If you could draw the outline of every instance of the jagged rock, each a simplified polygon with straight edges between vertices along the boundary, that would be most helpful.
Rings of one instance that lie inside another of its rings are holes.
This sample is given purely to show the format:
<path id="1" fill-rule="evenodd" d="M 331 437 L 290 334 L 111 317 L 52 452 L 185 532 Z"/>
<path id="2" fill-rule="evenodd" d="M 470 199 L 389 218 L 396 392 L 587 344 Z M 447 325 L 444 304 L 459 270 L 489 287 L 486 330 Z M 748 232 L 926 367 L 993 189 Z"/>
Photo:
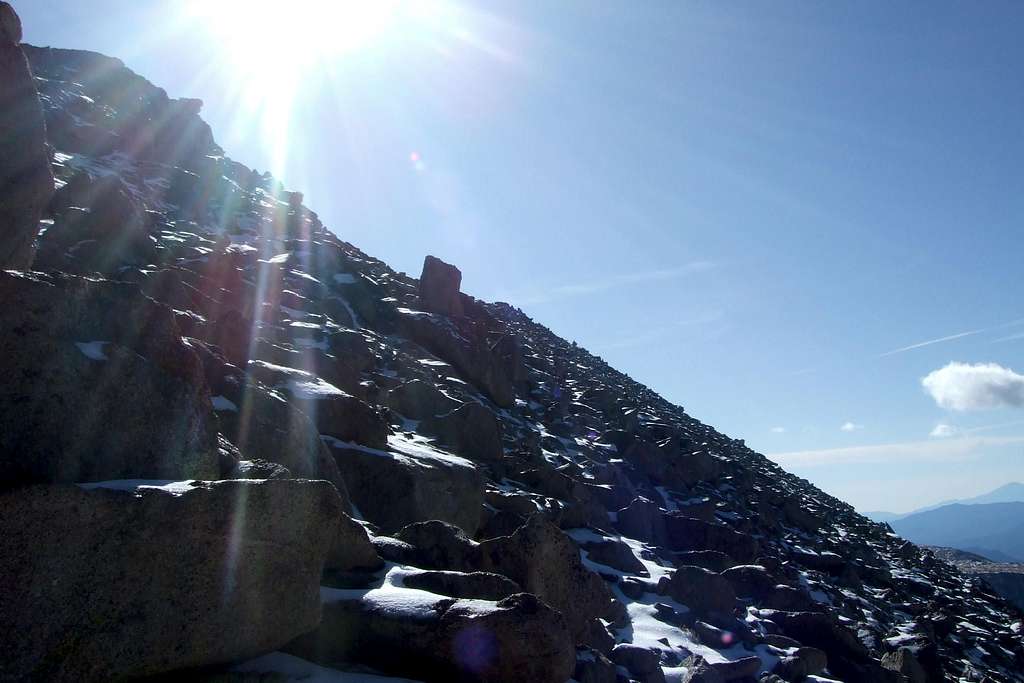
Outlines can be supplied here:
<path id="1" fill-rule="evenodd" d="M 420 425 L 424 432 L 438 437 L 441 442 L 449 447 L 456 453 L 476 462 L 499 462 L 503 454 L 501 426 L 494 414 L 481 404 L 471 401 L 446 414 L 427 417 Z"/>
<path id="2" fill-rule="evenodd" d="M 820 674 L 827 667 L 828 661 L 826 654 L 817 648 L 807 647 L 798 647 L 794 653 L 781 658 L 772 672 L 787 681 L 795 682 L 802 681 L 808 676 Z"/>
<path id="3" fill-rule="evenodd" d="M 467 537 L 463 530 L 456 526 L 437 520 L 409 524 L 395 534 L 395 538 L 411 546 L 416 554 L 407 556 L 409 561 L 419 567 L 447 570 L 451 569 L 470 572 L 474 568 L 480 566 L 480 552 L 477 544 Z"/>
<path id="4" fill-rule="evenodd" d="M 387 399 L 388 405 L 394 410 L 411 419 L 420 420 L 442 414 L 449 413 L 459 406 L 457 402 L 447 396 L 433 385 L 421 379 L 414 379 L 400 385 L 388 392 Z"/>
<path id="5" fill-rule="evenodd" d="M 291 472 L 285 467 L 277 463 L 256 459 L 258 460 L 238 460 L 227 478 L 234 479 L 283 479 L 292 478 Z"/>
<path id="6" fill-rule="evenodd" d="M 727 569 L 738 565 L 736 561 L 723 552 L 711 550 L 697 550 L 693 551 L 688 551 L 674 552 L 673 556 L 678 564 L 697 566 L 707 569 L 714 572 L 722 572 Z"/>
<path id="7" fill-rule="evenodd" d="M 294 477 L 326 479 L 335 485 L 342 497 L 345 510 L 351 510 L 348 488 L 331 453 L 321 440 L 318 432 L 306 415 L 290 404 L 281 396 L 255 384 L 243 384 L 231 398 L 231 406 L 217 413 L 223 433 L 237 446 L 246 458 L 276 463 L 287 469 Z"/>
<path id="8" fill-rule="evenodd" d="M 697 655 L 690 659 L 688 663 L 687 670 L 680 680 L 683 683 L 725 683 L 724 679 L 721 674 L 706 661 L 701 656 Z"/>
<path id="9" fill-rule="evenodd" d="M 377 552 L 364 527 L 346 514 L 342 512 L 339 516 L 337 533 L 333 536 L 331 545 L 325 561 L 325 569 L 344 572 L 356 571 L 369 572 L 379 570 L 384 564 Z"/>
<path id="10" fill-rule="evenodd" d="M 422 273 L 419 282 L 419 297 L 421 306 L 427 311 L 447 315 L 463 315 L 463 308 L 459 293 L 461 282 L 461 272 L 455 266 L 448 264 L 433 256 L 429 255 L 425 257 Z"/>
<path id="11" fill-rule="evenodd" d="M 156 242 L 150 235 L 146 224 L 144 208 L 120 177 L 111 175 L 94 178 L 86 174 L 79 174 L 55 193 L 50 204 L 54 222 L 40 239 L 37 267 L 81 273 L 115 273 L 125 265 L 145 265 L 153 262 L 156 254 Z"/>
<path id="12" fill-rule="evenodd" d="M 19 44 L 22 36 L 21 21 L 10 4 L 3 1 L 0 5 L 0 269 L 27 269 L 32 263 L 40 220 L 54 187 L 43 115 L 32 72 Z"/>
<path id="13" fill-rule="evenodd" d="M 930 680 L 927 674 L 913 653 L 909 648 L 901 648 L 895 651 L 886 653 L 882 656 L 881 663 L 884 668 L 897 672 L 905 676 L 908 683 L 926 683 Z"/>
<path id="14" fill-rule="evenodd" d="M 583 639 L 589 628 L 589 623 L 595 616 L 614 622 L 625 616 L 621 604 L 614 601 L 609 590 L 600 577 L 583 566 L 577 546 L 560 530 L 540 516 L 535 516 L 510 536 L 491 539 L 480 543 L 480 569 L 506 575 L 527 591 L 536 595 L 563 613 L 577 643 L 589 644 Z"/>
<path id="15" fill-rule="evenodd" d="M 403 577 L 403 583 L 405 587 L 423 590 L 450 597 L 498 601 L 522 592 L 520 587 L 505 577 L 497 574 L 482 572 L 470 572 L 438 571 L 419 571 Z"/>
<path id="16" fill-rule="evenodd" d="M 616 683 L 616 667 L 604 654 L 589 648 L 584 648 L 577 651 L 577 659 L 573 679 L 578 683 Z"/>
<path id="17" fill-rule="evenodd" d="M 88 490 L 69 485 L 31 486 L 0 494 L 0 578 L 7 589 L 0 591 L 0 639 L 17 647 L 7 651 L 0 672 L 12 680 L 116 680 L 238 660 L 273 650 L 316 626 L 320 617 L 319 578 L 341 506 L 336 490 L 327 482 L 276 480 L 183 483 L 171 486 Z"/>
<path id="18" fill-rule="evenodd" d="M 572 674 L 575 663 L 575 651 L 564 620 L 560 614 L 530 594 L 518 594 L 494 603 L 477 600 L 440 599 L 432 593 L 406 594 L 400 602 L 388 601 L 388 591 L 370 591 L 359 597 L 325 595 L 322 623 L 317 629 L 293 642 L 288 649 L 297 655 L 327 664 L 342 662 L 363 663 L 389 675 L 412 676 L 429 682 L 474 681 L 493 683 L 518 683 L 523 680 L 544 683 L 562 683 Z"/>
<path id="19" fill-rule="evenodd" d="M 495 345 L 473 328 L 469 330 L 472 334 L 466 335 L 454 327 L 451 321 L 434 315 L 412 311 L 400 311 L 397 322 L 401 331 L 408 337 L 451 365 L 472 384 L 481 390 L 500 407 L 512 407 L 515 403 L 515 389 L 513 379 L 516 373 L 516 358 L 514 354 L 501 354 L 502 347 Z"/>
<path id="20" fill-rule="evenodd" d="M 582 547 L 587 553 L 590 560 L 628 573 L 646 577 L 649 573 L 644 565 L 633 553 L 630 547 L 623 542 L 610 539 L 597 543 L 585 543 Z"/>
<path id="21" fill-rule="evenodd" d="M 704 522 L 674 513 L 669 513 L 664 516 L 669 544 L 672 549 L 680 551 L 709 550 L 721 552 L 741 562 L 750 563 L 757 557 L 758 548 L 756 540 L 750 536 L 737 532 L 722 524 Z"/>
<path id="22" fill-rule="evenodd" d="M 672 574 L 671 578 L 663 578 L 659 584 L 659 591 L 670 596 L 700 614 L 711 613 L 730 614 L 734 607 L 736 596 L 729 582 L 720 575 L 699 567 L 689 566 L 681 566 Z"/>
<path id="23" fill-rule="evenodd" d="M 638 497 L 626 507 L 616 511 L 616 528 L 625 536 L 657 544 L 663 544 L 667 539 L 667 532 L 664 519 L 664 512 L 655 504 L 646 498 Z"/>
<path id="24" fill-rule="evenodd" d="M 353 502 L 367 519 L 387 533 L 395 531 L 413 521 L 442 520 L 457 526 L 472 535 L 479 526 L 483 495 L 481 475 L 470 462 L 454 457 L 444 458 L 371 449 L 347 448 L 339 442 L 332 445 L 331 450 L 352 497 Z"/>
<path id="25" fill-rule="evenodd" d="M 56 274 L 0 272 L 0 300 L 19 303 L 0 309 L 0 374 L 5 378 L 0 391 L 0 470 L 4 482 L 76 482 L 131 478 L 174 479 L 191 478 L 216 478 L 220 472 L 216 421 L 199 358 L 182 340 L 170 311 L 143 296 L 129 285 Z"/>
<path id="26" fill-rule="evenodd" d="M 620 643 L 613 648 L 610 657 L 612 662 L 627 669 L 635 679 L 643 683 L 664 683 L 665 677 L 660 665 L 660 659 L 657 652 L 638 646 L 627 643 Z"/>
<path id="27" fill-rule="evenodd" d="M 248 367 L 249 374 L 264 384 L 289 396 L 289 404 L 309 416 L 319 433 L 343 441 L 351 441 L 374 448 L 385 448 L 390 428 L 380 412 L 359 399 L 350 395 L 306 371 L 274 365 L 261 360 L 251 360 Z"/>

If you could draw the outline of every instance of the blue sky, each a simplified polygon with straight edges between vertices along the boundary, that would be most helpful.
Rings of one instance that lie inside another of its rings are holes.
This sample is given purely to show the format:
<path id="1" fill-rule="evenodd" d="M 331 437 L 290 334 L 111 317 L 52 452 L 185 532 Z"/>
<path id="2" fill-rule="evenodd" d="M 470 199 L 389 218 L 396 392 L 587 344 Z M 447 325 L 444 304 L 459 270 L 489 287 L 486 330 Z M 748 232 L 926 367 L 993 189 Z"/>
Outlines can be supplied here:
<path id="1" fill-rule="evenodd" d="M 501 2 L 435 5 L 428 13 L 397 10 L 344 50 L 310 54 L 309 42 L 331 42 L 332 31 L 353 25 L 300 2 L 236 20 L 186 17 L 181 2 L 35 0 L 15 3 L 30 43 L 98 50 L 115 56 L 175 96 L 199 97 L 218 140 L 238 161 L 279 175 L 338 235 L 413 276 L 429 252 L 460 266 L 465 290 L 482 298 L 506 300 L 687 408 L 691 414 L 737 437 L 859 508 L 904 511 L 943 499 L 974 495 L 1024 475 L 1024 275 L 1024 80 L 1024 4 L 1013 2 L 722 2 Z"/>

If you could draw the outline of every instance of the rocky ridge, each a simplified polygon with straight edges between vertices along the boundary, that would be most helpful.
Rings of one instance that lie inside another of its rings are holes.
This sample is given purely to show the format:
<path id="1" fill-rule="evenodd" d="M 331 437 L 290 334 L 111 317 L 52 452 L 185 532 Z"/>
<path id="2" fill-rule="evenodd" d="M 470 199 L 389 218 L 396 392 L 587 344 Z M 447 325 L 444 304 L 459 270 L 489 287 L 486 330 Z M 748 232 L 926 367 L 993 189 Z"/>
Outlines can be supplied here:
<path id="1" fill-rule="evenodd" d="M 419 280 L 395 271 L 328 231 L 298 193 L 226 157 L 199 116 L 201 102 L 173 99 L 114 59 L 86 52 L 14 45 L 28 57 L 43 113 L 54 190 L 42 211 L 34 259 L 0 273 L 0 366 L 0 526 L 0 641 L 18 645 L 0 660 L 0 680 L 111 680 L 163 675 L 174 679 L 271 680 L 336 670 L 367 671 L 428 681 L 823 681 L 1023 681 L 1024 617 L 987 587 L 709 426 L 507 304 L 483 302 L 461 292 L 459 270 L 429 256 Z M 32 206 L 12 204 L 18 221 L 40 220 Z M 0 243 L 14 238 L 4 224 Z"/>

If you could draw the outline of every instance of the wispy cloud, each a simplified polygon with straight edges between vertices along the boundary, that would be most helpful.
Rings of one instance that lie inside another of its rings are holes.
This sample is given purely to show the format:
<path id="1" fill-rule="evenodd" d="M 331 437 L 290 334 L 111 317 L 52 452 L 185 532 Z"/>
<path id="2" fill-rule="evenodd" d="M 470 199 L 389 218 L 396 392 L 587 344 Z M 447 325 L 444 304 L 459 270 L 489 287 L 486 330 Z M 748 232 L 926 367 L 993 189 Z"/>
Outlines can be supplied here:
<path id="1" fill-rule="evenodd" d="M 883 463 L 911 460 L 931 460 L 935 461 L 954 460 L 979 456 L 984 448 L 1024 443 L 1024 436 L 1003 437 L 966 437 L 875 445 L 777 453 L 766 456 L 782 465 L 790 467 L 809 467 L 856 463 L 860 464 Z"/>
<path id="2" fill-rule="evenodd" d="M 1024 339 L 1024 332 L 1020 332 L 1022 333 L 1017 333 L 1003 337 L 993 340 L 993 343 L 998 343 Z"/>
<path id="3" fill-rule="evenodd" d="M 520 306 L 541 304 L 563 299 L 596 294 L 624 286 L 676 279 L 690 274 L 704 272 L 714 269 L 718 265 L 710 261 L 699 260 L 689 262 L 673 268 L 655 269 L 623 274 L 586 282 L 557 285 L 546 289 L 516 296 L 511 294 L 508 298 L 515 304 Z"/>
<path id="4" fill-rule="evenodd" d="M 773 427 L 769 430 L 773 433 L 780 434 L 787 432 L 786 431 L 785 427 L 779 426 L 775 426 L 777 427 Z"/>
<path id="5" fill-rule="evenodd" d="M 956 411 L 965 411 L 1024 406 L 1024 376 L 1004 367 L 994 363 L 969 364 L 957 362 L 952 362 L 930 373 L 921 380 L 922 385 L 940 407 Z"/>
<path id="6" fill-rule="evenodd" d="M 929 434 L 929 436 L 936 438 L 947 438 L 953 436 L 958 432 L 957 428 L 951 425 L 940 423 L 933 428 Z"/>
<path id="7" fill-rule="evenodd" d="M 847 421 L 841 425 L 839 429 L 844 432 L 852 432 L 862 430 L 864 429 L 864 425 L 855 423 L 851 421 Z"/>
<path id="8" fill-rule="evenodd" d="M 592 351 L 605 351 L 646 345 L 661 339 L 684 328 L 690 327 L 711 325 L 722 320 L 724 315 L 722 311 L 714 311 L 707 314 L 675 321 L 671 323 L 649 329 L 643 333 L 622 338 L 605 343 L 599 343 L 592 345 Z"/>
<path id="9" fill-rule="evenodd" d="M 1017 319 L 1006 323 L 949 335 L 916 343 L 879 354 L 875 357 L 881 358 L 894 355 L 921 348 L 933 345 L 956 340 L 1018 325 L 1024 323 L 1024 319 Z M 1007 341 L 1011 339 L 1024 338 L 1024 333 L 1013 335 L 994 341 Z"/>

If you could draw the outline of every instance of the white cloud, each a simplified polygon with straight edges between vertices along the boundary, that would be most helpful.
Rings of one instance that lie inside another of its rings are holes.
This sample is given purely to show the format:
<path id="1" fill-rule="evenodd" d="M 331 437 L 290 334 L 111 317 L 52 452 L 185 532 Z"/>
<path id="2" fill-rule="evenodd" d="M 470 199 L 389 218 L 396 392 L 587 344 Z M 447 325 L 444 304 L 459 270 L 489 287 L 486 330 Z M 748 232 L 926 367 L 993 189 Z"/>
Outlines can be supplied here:
<path id="1" fill-rule="evenodd" d="M 957 362 L 952 362 L 943 367 L 930 373 L 921 380 L 922 385 L 940 407 L 957 411 L 979 410 L 1006 407 L 1024 407 L 1024 376 L 994 363 L 969 364 Z"/>
<path id="2" fill-rule="evenodd" d="M 930 433 L 929 436 L 939 438 L 944 438 L 952 436 L 958 432 L 956 427 L 946 424 L 941 423 L 936 425 Z"/>
<path id="3" fill-rule="evenodd" d="M 848 421 L 840 426 L 840 430 L 844 432 L 852 432 L 862 430 L 865 426 L 849 421 Z"/>
<path id="4" fill-rule="evenodd" d="M 775 426 L 777 427 L 773 427 L 769 430 L 773 433 L 780 434 L 787 432 L 785 428 L 781 426 Z"/>
<path id="5" fill-rule="evenodd" d="M 882 464 L 908 460 L 933 461 L 945 461 L 981 457 L 983 449 L 1024 443 L 1024 436 L 996 437 L 972 437 L 939 440 L 933 440 L 805 451 L 768 454 L 769 458 L 786 467 L 809 467 L 856 463 L 877 463 Z"/>

